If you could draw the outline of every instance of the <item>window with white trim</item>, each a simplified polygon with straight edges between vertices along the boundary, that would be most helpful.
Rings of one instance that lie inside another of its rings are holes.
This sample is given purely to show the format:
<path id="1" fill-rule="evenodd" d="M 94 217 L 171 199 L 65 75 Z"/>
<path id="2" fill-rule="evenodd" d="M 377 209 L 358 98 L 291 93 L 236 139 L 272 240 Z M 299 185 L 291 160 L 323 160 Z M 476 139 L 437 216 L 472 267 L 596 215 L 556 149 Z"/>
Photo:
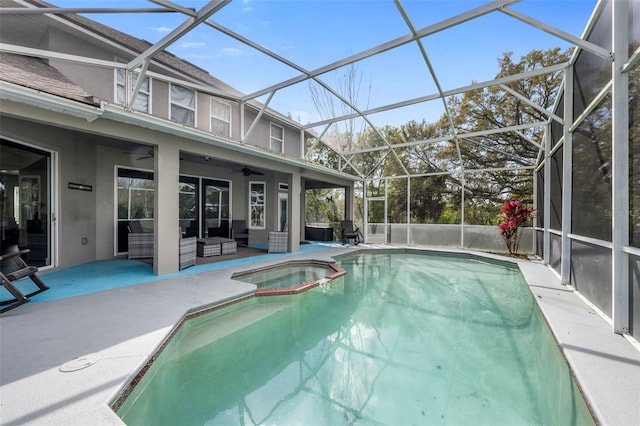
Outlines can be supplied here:
<path id="1" fill-rule="evenodd" d="M 138 72 L 127 73 L 125 69 L 116 69 L 116 85 L 115 102 L 120 105 L 126 105 L 126 99 L 125 95 L 127 85 L 129 88 L 129 95 L 131 96 L 138 81 L 140 73 Z M 142 81 L 140 88 L 132 105 L 132 109 L 148 113 L 151 113 L 151 105 L 150 101 L 151 97 L 151 80 L 149 77 L 145 76 Z"/>
<path id="2" fill-rule="evenodd" d="M 196 93 L 195 91 L 179 85 L 171 84 L 170 93 L 170 119 L 179 123 L 191 126 L 195 126 L 196 105 Z"/>
<path id="3" fill-rule="evenodd" d="M 271 122 L 270 129 L 270 140 L 271 140 L 270 144 L 271 150 L 278 152 L 283 152 L 284 148 L 284 128 Z"/>
<path id="4" fill-rule="evenodd" d="M 210 128 L 211 133 L 222 136 L 231 137 L 231 106 L 228 104 L 212 98 L 210 104 L 211 113 Z"/>
<path id="5" fill-rule="evenodd" d="M 249 215 L 250 219 L 249 224 L 249 229 L 265 229 L 266 193 L 266 182 L 249 181 Z"/>

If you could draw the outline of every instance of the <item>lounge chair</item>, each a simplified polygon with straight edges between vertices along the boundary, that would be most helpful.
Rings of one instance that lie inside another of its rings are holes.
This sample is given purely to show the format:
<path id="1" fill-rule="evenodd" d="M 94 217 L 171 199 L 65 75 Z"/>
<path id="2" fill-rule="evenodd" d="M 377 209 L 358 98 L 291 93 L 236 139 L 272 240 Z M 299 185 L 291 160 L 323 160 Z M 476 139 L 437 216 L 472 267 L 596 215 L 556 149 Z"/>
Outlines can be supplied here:
<path id="1" fill-rule="evenodd" d="M 342 238 L 343 244 L 347 244 L 347 240 L 353 240 L 355 245 L 358 245 L 360 241 L 360 232 L 358 227 L 354 227 L 353 221 L 349 220 L 341 221 L 341 228 Z"/>
<path id="2" fill-rule="evenodd" d="M 29 248 L 22 250 L 0 255 L 0 284 L 14 297 L 12 299 L 0 302 L 0 306 L 6 306 L 0 310 L 0 314 L 13 309 L 29 301 L 29 298 L 50 288 L 37 276 L 38 268 L 34 266 L 29 266 L 21 256 L 30 252 Z M 12 283 L 29 277 L 36 285 L 39 289 L 25 295 Z"/>
<path id="3" fill-rule="evenodd" d="M 248 245 L 249 235 L 249 231 L 246 225 L 246 220 L 233 220 L 231 230 L 231 238 L 235 239 L 239 244 Z"/>

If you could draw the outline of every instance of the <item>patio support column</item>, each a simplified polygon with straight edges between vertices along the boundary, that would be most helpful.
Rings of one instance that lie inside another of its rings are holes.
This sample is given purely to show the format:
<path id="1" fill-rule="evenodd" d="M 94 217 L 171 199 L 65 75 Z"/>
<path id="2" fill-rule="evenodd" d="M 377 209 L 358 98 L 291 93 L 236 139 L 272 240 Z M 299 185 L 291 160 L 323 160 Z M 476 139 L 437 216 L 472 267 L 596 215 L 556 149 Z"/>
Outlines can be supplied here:
<path id="1" fill-rule="evenodd" d="M 406 213 L 407 217 L 406 218 L 406 244 L 411 244 L 411 207 L 410 209 L 411 201 L 411 179 L 408 175 L 407 180 L 407 189 L 406 198 L 407 202 Z"/>
<path id="2" fill-rule="evenodd" d="M 570 285 L 571 245 L 570 235 L 572 224 L 571 218 L 572 214 L 572 159 L 573 133 L 569 131 L 573 125 L 573 65 L 565 70 L 564 93 L 564 109 L 563 152 L 562 204 L 561 270 L 561 283 L 564 285 Z"/>
<path id="3" fill-rule="evenodd" d="M 551 159 L 551 137 L 550 132 L 546 132 L 544 138 L 544 159 L 544 177 L 543 200 L 544 210 L 543 214 L 544 222 L 543 253 L 543 261 L 545 265 L 549 265 L 550 259 L 550 234 L 549 230 L 551 214 L 551 196 L 550 192 L 551 182 L 551 169 L 550 165 Z"/>
<path id="4" fill-rule="evenodd" d="M 629 263 L 628 254 L 623 251 L 629 244 L 629 126 L 629 101 L 628 95 L 629 77 L 628 72 L 621 71 L 628 58 L 629 41 L 628 34 L 628 21 L 629 5 L 628 0 L 617 0 L 612 3 L 612 31 L 614 58 L 612 70 L 612 197 L 612 309 L 613 331 L 620 334 L 629 332 Z"/>
<path id="5" fill-rule="evenodd" d="M 345 217 L 342 219 L 355 220 L 354 213 L 354 185 L 352 181 L 350 185 L 345 187 Z"/>
<path id="6" fill-rule="evenodd" d="M 362 180 L 363 190 L 363 195 L 362 193 L 363 201 L 363 238 L 364 242 L 368 242 L 368 208 L 367 185 L 367 180 Z"/>
<path id="7" fill-rule="evenodd" d="M 289 252 L 298 252 L 300 249 L 300 239 L 301 219 L 301 194 L 302 190 L 301 183 L 301 175 L 297 171 L 288 176 L 289 196 L 287 217 L 289 218 L 288 231 L 288 244 Z"/>
<path id="8" fill-rule="evenodd" d="M 301 225 L 299 229 L 291 228 L 288 224 L 288 229 L 298 236 L 300 241 L 306 240 L 306 230 L 305 228 L 307 224 L 306 221 L 306 198 L 307 200 L 306 181 L 304 186 L 301 181 L 300 197 L 299 206 L 298 205 L 299 212 L 298 216 Z M 289 185 L 289 191 L 291 190 L 291 185 Z M 291 199 L 291 193 L 289 192 L 289 196 Z M 288 214 L 296 211 L 288 212 Z"/>
<path id="9" fill-rule="evenodd" d="M 154 154 L 155 171 L 154 175 L 155 185 L 154 208 L 154 255 L 153 264 L 154 274 L 161 275 L 177 272 L 179 268 L 179 236 L 178 231 L 179 217 L 179 149 L 174 145 L 168 146 L 164 144 L 155 147 Z"/>
<path id="10" fill-rule="evenodd" d="M 460 247 L 464 249 L 464 235 L 465 213 L 465 181 L 466 175 L 462 172 L 461 185 L 461 202 L 460 209 L 461 213 L 460 224 Z"/>

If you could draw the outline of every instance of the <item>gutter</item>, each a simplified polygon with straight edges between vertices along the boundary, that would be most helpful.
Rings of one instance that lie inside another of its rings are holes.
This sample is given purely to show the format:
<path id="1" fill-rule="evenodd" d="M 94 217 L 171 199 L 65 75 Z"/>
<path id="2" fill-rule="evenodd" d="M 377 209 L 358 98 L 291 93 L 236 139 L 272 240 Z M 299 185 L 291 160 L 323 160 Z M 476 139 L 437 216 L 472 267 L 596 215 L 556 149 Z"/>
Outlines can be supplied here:
<path id="1" fill-rule="evenodd" d="M 0 85 L 0 100 L 6 100 L 39 108 L 83 119 L 90 123 L 103 116 L 104 112 L 102 106 L 100 107 L 86 103 L 57 96 L 41 91 L 2 81 Z"/>

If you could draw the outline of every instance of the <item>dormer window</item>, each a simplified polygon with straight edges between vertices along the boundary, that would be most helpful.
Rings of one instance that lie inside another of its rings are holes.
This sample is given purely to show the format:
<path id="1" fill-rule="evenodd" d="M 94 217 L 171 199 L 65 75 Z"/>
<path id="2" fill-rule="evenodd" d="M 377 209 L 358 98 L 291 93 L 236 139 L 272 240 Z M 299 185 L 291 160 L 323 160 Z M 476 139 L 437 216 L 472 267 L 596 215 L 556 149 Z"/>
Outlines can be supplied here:
<path id="1" fill-rule="evenodd" d="M 120 105 L 126 105 L 126 88 L 128 85 L 130 97 L 131 96 L 139 78 L 139 72 L 126 73 L 126 70 L 122 69 L 116 69 L 116 87 L 115 102 Z M 148 77 L 144 77 L 142 83 L 131 108 L 137 111 L 151 113 L 150 95 L 151 91 L 151 79 Z"/>
<path id="2" fill-rule="evenodd" d="M 172 121 L 191 126 L 195 126 L 196 104 L 196 91 L 175 84 L 171 84 L 170 94 L 170 118 Z"/>
<path id="3" fill-rule="evenodd" d="M 284 148 L 284 128 L 271 122 L 271 129 L 270 133 L 271 137 L 271 141 L 270 144 L 271 150 L 278 152 L 283 152 Z"/>
<path id="4" fill-rule="evenodd" d="M 231 137 L 231 106 L 228 104 L 212 98 L 210 103 L 211 107 L 210 132 L 225 137 Z"/>

